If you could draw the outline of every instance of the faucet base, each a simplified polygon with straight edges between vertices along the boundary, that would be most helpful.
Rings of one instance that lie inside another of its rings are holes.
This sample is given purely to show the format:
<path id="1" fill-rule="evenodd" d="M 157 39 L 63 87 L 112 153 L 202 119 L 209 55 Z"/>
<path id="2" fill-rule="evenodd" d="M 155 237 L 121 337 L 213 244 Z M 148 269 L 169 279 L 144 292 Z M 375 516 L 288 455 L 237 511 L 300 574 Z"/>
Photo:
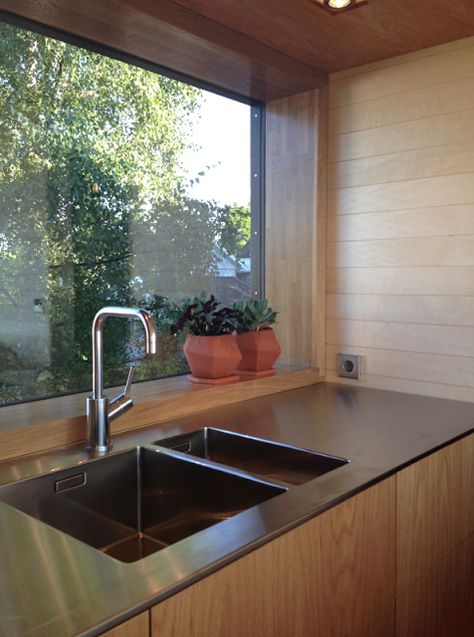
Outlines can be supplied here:
<path id="1" fill-rule="evenodd" d="M 89 396 L 86 401 L 87 435 L 87 442 L 86 447 L 89 451 L 104 452 L 111 449 L 109 427 L 109 399 L 104 397 L 97 399 Z"/>

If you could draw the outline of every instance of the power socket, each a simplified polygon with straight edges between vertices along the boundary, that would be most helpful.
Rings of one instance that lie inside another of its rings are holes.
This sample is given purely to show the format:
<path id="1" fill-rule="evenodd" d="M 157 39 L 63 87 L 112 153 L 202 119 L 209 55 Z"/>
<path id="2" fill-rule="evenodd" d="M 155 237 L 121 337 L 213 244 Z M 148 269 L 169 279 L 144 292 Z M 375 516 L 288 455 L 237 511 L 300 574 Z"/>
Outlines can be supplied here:
<path id="1" fill-rule="evenodd" d="M 337 368 L 338 376 L 343 377 L 356 379 L 360 379 L 361 361 L 361 356 L 357 354 L 353 354 L 339 353 L 337 356 Z"/>

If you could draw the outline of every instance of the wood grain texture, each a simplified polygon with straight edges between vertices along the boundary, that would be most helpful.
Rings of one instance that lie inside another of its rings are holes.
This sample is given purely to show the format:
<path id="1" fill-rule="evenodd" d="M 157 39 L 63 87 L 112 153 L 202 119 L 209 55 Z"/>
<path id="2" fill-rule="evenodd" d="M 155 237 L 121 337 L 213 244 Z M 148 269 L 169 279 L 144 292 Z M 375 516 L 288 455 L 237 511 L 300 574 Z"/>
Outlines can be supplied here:
<path id="1" fill-rule="evenodd" d="M 139 615 L 106 632 L 102 634 L 102 637 L 150 637 L 149 627 L 150 629 L 150 613 L 147 611 Z"/>
<path id="2" fill-rule="evenodd" d="M 282 536 L 163 602 L 152 609 L 152 637 L 210 637 L 344 637 L 388 637 L 393 636 L 394 620 L 394 567 L 395 479 L 391 478 L 369 489 Z"/>
<path id="3" fill-rule="evenodd" d="M 474 501 L 474 435 L 470 435 L 397 473 L 397 597 L 405 592 L 464 540 L 474 533 L 474 509 L 471 505 Z"/>
<path id="4" fill-rule="evenodd" d="M 343 105 L 386 94 L 393 85 L 395 92 L 405 85 L 409 87 L 422 77 L 425 86 L 442 79 L 463 77 L 458 70 L 461 48 L 469 48 L 464 44 L 452 46 L 451 41 L 472 36 L 474 28 L 474 13 L 471 0 L 456 0 L 456 4 L 447 6 L 445 0 L 397 0 L 379 0 L 335 18 L 307 0 L 266 0 L 256 3 L 251 0 L 228 0 L 218 3 L 208 0 L 103 0 L 99 4 L 90 0 L 73 3 L 66 0 L 43 0 L 37 3 L 26 0 L 0 0 L 1 8 L 91 39 L 258 99 L 270 100 L 322 86 L 322 73 L 346 69 L 422 49 L 422 54 L 415 54 L 416 66 L 406 79 L 398 64 L 390 63 L 391 71 L 386 78 L 377 76 L 377 69 L 367 68 L 370 75 L 358 91 L 353 91 L 343 76 L 337 76 L 335 101 Z M 429 47 L 440 43 L 446 58 L 437 75 L 435 53 Z"/>
<path id="5" fill-rule="evenodd" d="M 282 361 L 301 364 L 324 365 L 325 270 L 325 250 L 326 132 L 325 113 L 326 95 L 313 91 L 267 104 L 266 125 L 266 257 L 265 263 L 266 294 L 272 305 L 281 311 L 276 329 L 282 348 Z M 319 332 L 315 339 L 317 323 Z"/>
<path id="6" fill-rule="evenodd" d="M 327 356 L 326 369 L 336 371 L 336 357 L 338 352 L 349 350 L 358 353 L 363 357 L 362 364 L 362 378 L 369 387 L 369 379 L 377 376 L 393 379 L 434 383 L 433 390 L 429 395 L 444 397 L 443 385 L 470 388 L 465 397 L 470 396 L 470 400 L 474 400 L 474 377 L 471 357 L 464 357 L 414 352 L 392 349 L 368 348 L 342 343 L 335 345 L 327 345 L 326 352 Z M 416 382 L 413 382 L 415 394 L 415 390 Z M 387 324 L 386 330 L 390 329 Z M 448 399 L 453 397 L 449 394 Z"/>
<path id="7" fill-rule="evenodd" d="M 408 238 L 443 237 L 474 236 L 474 204 L 438 206 L 424 208 L 381 212 L 363 213 L 352 215 L 340 215 L 328 217 L 327 222 L 327 236 L 328 242 L 335 242 L 341 239 L 345 242 L 354 241 Z"/>
<path id="8" fill-rule="evenodd" d="M 275 376 L 253 380 L 246 380 L 223 386 L 191 385 L 184 376 L 144 383 L 134 386 L 132 392 L 135 402 L 134 409 L 112 423 L 112 435 L 157 424 L 172 418 L 181 417 L 221 406 L 314 384 L 323 381 L 318 371 L 310 368 L 296 370 L 281 365 Z M 85 414 L 85 399 L 88 394 L 78 394 L 57 399 L 2 407 L 0 411 L 0 461 L 53 448 L 66 446 L 85 441 L 86 437 Z"/>
<path id="9" fill-rule="evenodd" d="M 385 267 L 470 266 L 474 265 L 474 235 L 460 236 L 428 237 L 401 238 L 376 240 L 328 243 L 328 267 Z"/>
<path id="10" fill-rule="evenodd" d="M 392 294 L 398 295 L 459 296 L 474 296 L 474 267 L 470 266 L 463 267 L 459 266 L 453 267 L 434 266 L 430 267 L 406 267 L 402 268 L 392 267 L 339 268 L 327 268 L 327 291 L 331 294 L 377 294 L 381 295 Z"/>
<path id="11" fill-rule="evenodd" d="M 469 108 L 463 111 L 458 111 L 454 118 L 452 113 L 448 113 L 364 130 L 332 136 L 329 140 L 329 162 L 339 162 L 359 158 L 365 158 L 380 157 L 385 154 L 435 147 L 474 139 L 474 109 Z M 330 166 L 331 171 L 335 170 L 334 166 Z"/>
<path id="12" fill-rule="evenodd" d="M 335 373 L 335 354 L 347 348 L 364 356 L 362 384 L 427 394 L 474 401 L 474 336 L 471 317 L 474 304 L 474 40 L 470 38 L 454 44 L 357 69 L 330 78 L 330 103 L 329 180 L 327 234 L 327 290 L 328 294 L 327 365 L 331 379 Z"/>
<path id="13" fill-rule="evenodd" d="M 369 101 L 341 107 L 331 111 L 331 117 L 329 129 L 330 135 L 334 135 L 380 127 L 415 119 L 420 119 L 446 113 L 452 113 L 472 108 L 472 98 L 474 90 L 474 79 L 472 76 L 445 84 L 445 91 L 440 91 L 440 85 L 426 87 Z"/>
<path id="14" fill-rule="evenodd" d="M 375 295 L 342 294 L 340 295 L 327 295 L 327 313 L 328 319 L 339 319 L 369 321 L 374 321 L 386 323 L 405 323 L 408 315 L 412 324 L 447 326 L 465 326 L 474 327 L 474 297 L 415 296 Z"/>
<path id="15" fill-rule="evenodd" d="M 103 0 L 99 3 L 89 0 L 74 3 L 67 0 L 44 0 L 38 3 L 27 0 L 0 0 L 0 9 L 5 10 L 138 57 L 245 96 L 265 101 L 322 86 L 327 80 L 317 69 L 290 57 L 276 49 L 272 49 L 215 21 L 210 20 L 167 0 Z"/>
<path id="16" fill-rule="evenodd" d="M 474 357 L 474 328 L 465 326 L 418 324 L 402 322 L 398 323 L 392 322 L 352 320 L 336 320 L 332 319 L 327 321 L 327 343 L 331 345 L 341 344 L 358 347 L 413 352 L 470 358 Z"/>
<path id="17" fill-rule="evenodd" d="M 394 152 L 384 155 L 343 161 L 332 164 L 329 179 L 329 189 L 348 188 L 379 183 L 386 183 L 453 174 L 465 173 L 474 171 L 474 145 L 470 139 L 462 142 L 399 152 Z"/>
<path id="18" fill-rule="evenodd" d="M 474 388 L 457 385 L 453 385 L 403 378 L 395 378 L 390 376 L 372 375 L 365 372 L 360 380 L 356 381 L 339 377 L 335 369 L 328 369 L 326 372 L 326 380 L 329 382 L 334 382 L 351 386 L 355 383 L 359 386 L 412 394 L 417 394 L 439 398 L 441 396 L 448 399 L 470 402 L 474 402 Z M 391 373 L 391 369 L 385 370 L 386 375 Z M 329 356 L 328 359 L 335 358 L 335 353 L 333 357 Z"/>
<path id="19" fill-rule="evenodd" d="M 438 564 L 434 569 L 424 576 L 397 600 L 396 637 L 471 637 L 474 633 L 474 534 L 467 539 L 459 545 Z"/>
<path id="20" fill-rule="evenodd" d="M 328 214 L 353 214 L 361 212 L 386 211 L 434 206 L 466 204 L 474 204 L 474 181 L 471 173 L 467 172 L 462 174 L 446 175 L 423 179 L 412 179 L 390 183 L 375 184 L 364 186 L 331 190 L 328 194 Z"/>
<path id="21" fill-rule="evenodd" d="M 474 28 L 474 12 L 470 0 L 458 0 L 447 7 L 443 0 L 398 0 L 375 0 L 362 7 L 336 17 L 331 16 L 307 0 L 261 0 L 257 3 L 247 0 L 228 0 L 218 3 L 212 0 L 175 0 L 180 4 L 236 30 L 264 42 L 270 47 L 286 51 L 293 57 L 329 72 L 371 62 L 472 35 Z"/>
<path id="22" fill-rule="evenodd" d="M 327 87 L 319 90 L 318 132 L 317 137 L 318 152 L 317 163 L 317 175 L 316 224 L 313 229 L 315 250 L 314 257 L 314 262 L 316 270 L 313 280 L 312 296 L 313 300 L 313 348 L 312 363 L 323 375 L 325 371 L 325 346 L 326 336 L 325 332 L 326 304 L 326 256 L 327 216 L 328 166 L 328 99 L 329 95 Z M 288 312 L 293 311 L 289 307 Z"/>

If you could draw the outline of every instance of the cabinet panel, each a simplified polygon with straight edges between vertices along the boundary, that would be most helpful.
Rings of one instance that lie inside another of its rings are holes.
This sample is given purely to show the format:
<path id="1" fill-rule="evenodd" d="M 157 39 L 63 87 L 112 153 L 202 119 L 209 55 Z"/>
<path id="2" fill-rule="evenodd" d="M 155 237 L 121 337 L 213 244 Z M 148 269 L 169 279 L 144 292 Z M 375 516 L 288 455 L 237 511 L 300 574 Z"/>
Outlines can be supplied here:
<path id="1" fill-rule="evenodd" d="M 473 637 L 474 629 L 474 536 L 473 534 L 446 557 L 431 571 L 423 577 L 397 600 L 397 637 Z"/>
<path id="2" fill-rule="evenodd" d="M 390 478 L 291 531 L 168 599 L 152 609 L 152 633 L 153 637 L 299 637 L 390 637 L 394 632 L 395 556 L 395 478 Z"/>
<path id="3" fill-rule="evenodd" d="M 102 634 L 102 637 L 149 637 L 150 633 L 149 632 L 150 623 L 149 618 L 149 612 L 147 611 L 141 614 Z"/>
<path id="4" fill-rule="evenodd" d="M 474 499 L 474 436 L 471 435 L 427 457 L 403 470 L 397 474 L 397 596 L 404 592 L 462 541 L 474 532 L 474 513 L 472 503 Z"/>

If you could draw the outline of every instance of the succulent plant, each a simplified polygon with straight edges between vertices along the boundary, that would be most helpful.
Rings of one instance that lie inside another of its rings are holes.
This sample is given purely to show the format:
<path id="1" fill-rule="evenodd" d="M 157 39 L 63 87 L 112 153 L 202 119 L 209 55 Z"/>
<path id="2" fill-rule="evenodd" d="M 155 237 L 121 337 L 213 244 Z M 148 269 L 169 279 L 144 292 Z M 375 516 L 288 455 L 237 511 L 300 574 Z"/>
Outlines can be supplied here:
<path id="1" fill-rule="evenodd" d="M 199 336 L 215 336 L 234 333 L 232 332 L 237 331 L 243 319 L 242 312 L 236 308 L 225 308 L 218 309 L 219 303 L 212 294 L 209 298 L 203 293 L 197 298 L 185 300 L 182 305 L 178 308 L 178 316 L 176 322 L 171 328 L 171 333 L 175 334 L 182 332 Z"/>
<path id="2" fill-rule="evenodd" d="M 256 300 L 252 299 L 234 303 L 234 309 L 242 312 L 242 318 L 237 331 L 241 333 L 258 331 L 268 329 L 276 320 L 277 312 L 268 306 L 268 302 L 266 299 Z"/>

